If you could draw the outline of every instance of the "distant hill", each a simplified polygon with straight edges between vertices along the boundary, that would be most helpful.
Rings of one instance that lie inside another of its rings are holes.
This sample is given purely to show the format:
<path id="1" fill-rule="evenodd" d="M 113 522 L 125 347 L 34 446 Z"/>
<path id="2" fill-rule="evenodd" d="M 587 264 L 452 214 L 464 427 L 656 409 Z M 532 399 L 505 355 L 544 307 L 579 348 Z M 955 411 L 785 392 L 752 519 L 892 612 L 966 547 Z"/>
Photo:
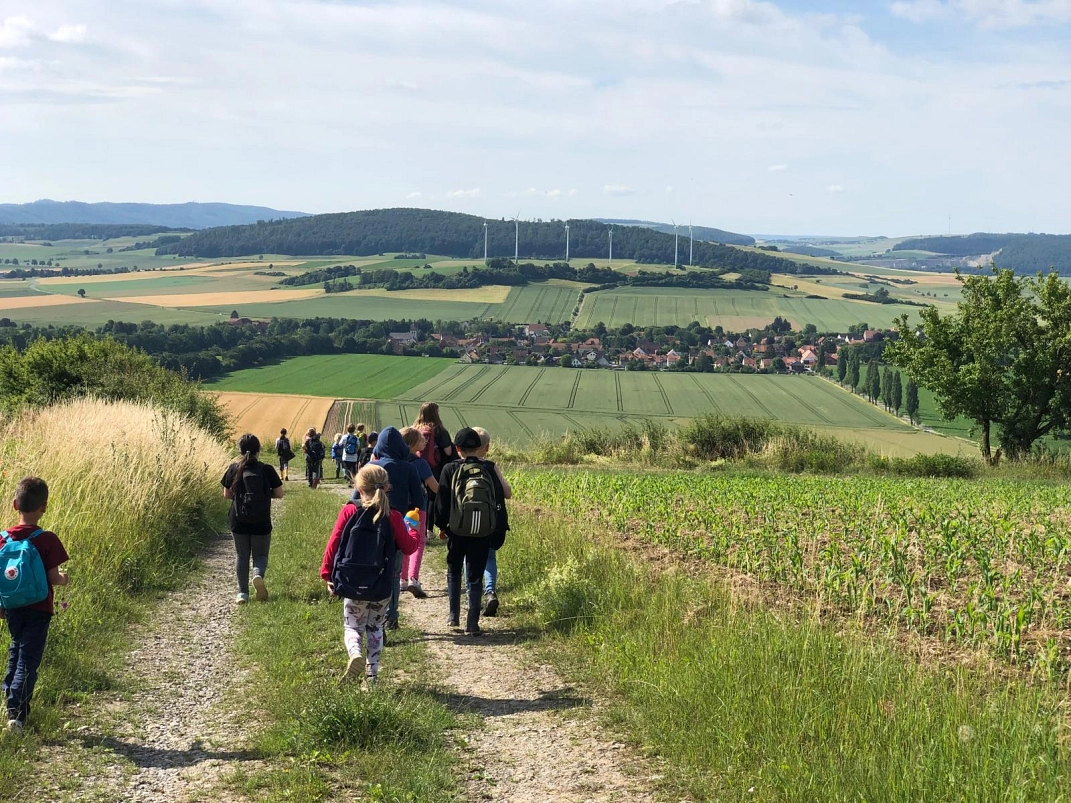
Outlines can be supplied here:
<path id="1" fill-rule="evenodd" d="M 485 218 L 453 212 L 407 208 L 395 208 L 332 214 L 199 231 L 177 242 L 161 245 L 157 254 L 209 258 L 263 254 L 364 256 L 393 252 L 429 253 L 467 259 L 483 258 Z M 614 259 L 657 264 L 673 263 L 674 237 L 645 227 L 618 227 L 613 232 Z M 694 264 L 701 265 L 794 273 L 799 265 L 789 259 L 701 241 L 695 243 Z M 565 221 L 535 222 L 523 221 L 519 223 L 520 255 L 523 259 L 558 261 L 565 257 Z M 609 225 L 591 220 L 570 220 L 570 257 L 585 259 L 605 259 L 608 255 Z M 512 220 L 488 220 L 488 256 L 514 256 L 515 228 Z M 681 264 L 687 263 L 687 242 L 680 251 Z"/>
<path id="2" fill-rule="evenodd" d="M 1071 276 L 1071 235 L 1057 235 L 1026 233 L 1007 233 L 1003 234 L 975 233 L 971 235 L 923 237 L 901 241 L 893 250 L 922 250 L 950 256 L 977 256 L 994 254 L 993 263 L 998 267 L 1012 269 L 1019 273 L 1033 273 L 1055 269 L 1061 276 Z"/>
<path id="3" fill-rule="evenodd" d="M 754 238 L 747 235 L 731 232 L 711 227 L 701 226 L 693 226 L 692 234 L 696 240 L 733 245 L 753 246 L 756 242 Z M 674 234 L 674 228 L 672 224 L 630 219 L 607 219 L 595 218 L 596 222 L 621 226 L 639 226 L 670 234 Z M 679 228 L 678 233 L 684 237 L 688 237 L 688 227 L 678 223 Z"/>
<path id="4" fill-rule="evenodd" d="M 790 253 L 804 255 L 814 257 L 821 257 L 833 259 L 841 257 L 840 252 L 830 249 L 807 245 L 789 245 L 787 246 L 781 246 L 780 250 L 785 253 Z"/>
<path id="5" fill-rule="evenodd" d="M 23 204 L 0 204 L 0 224 L 56 224 L 67 223 L 90 224 L 146 224 L 167 228 L 200 229 L 218 226 L 249 224 L 261 220 L 304 217 L 307 213 L 276 210 L 264 207 L 236 205 L 221 203 L 190 203 L 174 204 L 59 202 L 45 199 Z"/>

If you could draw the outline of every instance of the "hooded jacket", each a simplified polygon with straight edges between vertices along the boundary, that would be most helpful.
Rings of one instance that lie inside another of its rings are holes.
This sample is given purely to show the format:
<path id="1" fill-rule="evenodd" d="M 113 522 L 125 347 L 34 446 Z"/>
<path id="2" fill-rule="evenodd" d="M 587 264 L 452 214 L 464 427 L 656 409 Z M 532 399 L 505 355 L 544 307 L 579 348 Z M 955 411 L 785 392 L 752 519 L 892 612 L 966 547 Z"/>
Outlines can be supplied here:
<path id="1" fill-rule="evenodd" d="M 423 486 L 416 468 L 409 460 L 410 450 L 395 427 L 386 427 L 380 432 L 378 441 L 373 451 L 373 459 L 370 463 L 386 469 L 391 486 L 388 496 L 391 509 L 404 512 L 414 508 L 425 509 L 427 502 Z"/>

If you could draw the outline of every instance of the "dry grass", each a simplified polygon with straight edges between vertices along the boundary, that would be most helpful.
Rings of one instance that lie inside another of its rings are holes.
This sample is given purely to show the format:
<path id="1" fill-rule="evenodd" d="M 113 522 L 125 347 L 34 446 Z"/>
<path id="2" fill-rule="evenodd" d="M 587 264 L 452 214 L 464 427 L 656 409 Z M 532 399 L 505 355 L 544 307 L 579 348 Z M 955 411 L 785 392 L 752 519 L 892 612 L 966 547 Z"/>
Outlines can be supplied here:
<path id="1" fill-rule="evenodd" d="M 96 303 L 96 299 L 84 299 L 74 296 L 41 294 L 33 296 L 0 297 L 0 311 L 31 308 L 61 306 L 89 303 Z"/>
<path id="2" fill-rule="evenodd" d="M 397 299 L 441 301 L 445 298 L 452 302 L 503 303 L 513 288 L 508 286 L 500 285 L 489 285 L 485 287 L 449 290 L 435 289 L 434 288 L 396 291 L 388 291 L 381 288 L 351 291 L 345 296 L 362 298 L 371 296 L 386 297 Z"/>
<path id="3" fill-rule="evenodd" d="M 111 301 L 128 302 L 134 300 L 141 304 L 163 307 L 190 307 L 223 306 L 260 303 L 282 302 L 310 298 L 323 295 L 323 290 L 266 290 L 214 292 L 117 297 L 106 299 Z"/>
<path id="4" fill-rule="evenodd" d="M 324 425 L 335 399 L 312 396 L 234 392 L 221 392 L 216 396 L 234 420 L 236 429 L 239 433 L 250 432 L 257 435 L 265 446 L 273 442 L 282 426 L 298 436 L 312 426 L 319 431 Z"/>

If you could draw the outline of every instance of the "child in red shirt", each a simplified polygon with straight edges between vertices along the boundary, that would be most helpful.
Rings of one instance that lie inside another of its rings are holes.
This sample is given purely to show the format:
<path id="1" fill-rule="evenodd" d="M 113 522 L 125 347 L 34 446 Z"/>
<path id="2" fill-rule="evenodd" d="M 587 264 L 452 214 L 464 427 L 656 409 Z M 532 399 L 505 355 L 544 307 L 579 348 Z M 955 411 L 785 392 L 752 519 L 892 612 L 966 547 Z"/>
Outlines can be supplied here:
<path id="1" fill-rule="evenodd" d="M 383 515 L 387 514 L 395 546 L 405 555 L 413 554 L 417 547 L 417 540 L 405 526 L 402 512 L 391 510 L 388 497 L 390 486 L 386 469 L 375 465 L 366 465 L 356 474 L 356 491 L 353 497 L 341 510 L 326 547 L 320 573 L 331 594 L 336 594 L 332 576 L 343 535 L 352 519 L 366 510 L 374 513 L 374 522 L 378 523 Z M 389 583 L 382 599 L 356 599 L 344 598 L 344 641 L 349 658 L 343 678 L 350 679 L 365 675 L 370 684 L 376 681 L 383 642 L 383 628 L 390 596 Z M 393 577 L 393 557 L 385 570 L 388 579 Z"/>
<path id="2" fill-rule="evenodd" d="M 54 609 L 53 586 L 66 586 L 69 581 L 68 575 L 58 568 L 70 558 L 56 533 L 44 531 L 33 537 L 33 543 L 41 557 L 48 581 L 48 596 L 40 602 L 3 611 L 12 638 L 7 669 L 3 681 L 2 689 L 6 701 L 9 731 L 21 732 L 30 712 L 30 705 Z M 38 522 L 47 510 L 49 490 L 44 480 L 34 477 L 26 477 L 18 484 L 12 506 L 19 513 L 19 524 L 6 530 L 6 539 L 0 535 L 0 546 L 8 540 L 22 540 L 30 537 L 39 529 Z"/>

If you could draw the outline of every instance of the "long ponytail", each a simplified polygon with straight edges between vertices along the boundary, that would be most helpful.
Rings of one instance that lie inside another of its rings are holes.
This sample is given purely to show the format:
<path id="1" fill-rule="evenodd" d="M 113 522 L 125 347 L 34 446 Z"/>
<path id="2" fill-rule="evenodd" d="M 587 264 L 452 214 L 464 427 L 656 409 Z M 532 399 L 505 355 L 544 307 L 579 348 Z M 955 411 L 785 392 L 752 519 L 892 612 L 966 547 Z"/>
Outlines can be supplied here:
<path id="1" fill-rule="evenodd" d="M 242 484 L 244 471 L 250 465 L 257 464 L 261 446 L 259 439 L 251 433 L 246 433 L 239 439 L 238 444 L 241 456 L 237 464 L 235 476 L 231 488 L 231 492 L 238 493 Z"/>
<path id="2" fill-rule="evenodd" d="M 359 470 L 355 485 L 362 498 L 362 503 L 365 507 L 374 508 L 376 512 L 373 521 L 378 522 L 381 517 L 390 514 L 390 503 L 387 493 L 391 488 L 386 470 L 379 466 L 368 464 Z M 365 497 L 369 497 L 371 501 L 364 502 Z"/>

